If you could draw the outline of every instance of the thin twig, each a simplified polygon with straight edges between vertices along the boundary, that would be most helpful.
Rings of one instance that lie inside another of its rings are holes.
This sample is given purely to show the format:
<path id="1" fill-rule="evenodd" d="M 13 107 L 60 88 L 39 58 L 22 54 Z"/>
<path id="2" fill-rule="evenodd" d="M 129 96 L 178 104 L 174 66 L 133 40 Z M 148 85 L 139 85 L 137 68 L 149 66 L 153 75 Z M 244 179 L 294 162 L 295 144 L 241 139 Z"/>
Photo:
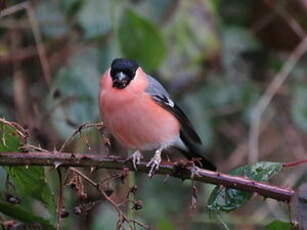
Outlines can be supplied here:
<path id="1" fill-rule="evenodd" d="M 19 3 L 4 9 L 0 12 L 0 17 L 4 17 L 15 13 L 21 10 L 27 9 L 25 8 L 28 6 L 28 2 L 27 1 L 25 2 Z"/>
<path id="2" fill-rule="evenodd" d="M 43 74 L 45 80 L 48 85 L 50 84 L 51 78 L 51 73 L 49 64 L 47 58 L 46 51 L 44 45 L 42 41 L 42 38 L 38 23 L 36 19 L 34 11 L 30 3 L 26 5 L 26 9 L 28 16 L 29 20 L 37 47 L 39 58 L 40 62 L 42 66 Z"/>
<path id="3" fill-rule="evenodd" d="M 279 4 L 276 7 L 271 0 L 265 0 L 265 3 L 271 8 L 275 11 L 275 13 L 282 17 L 285 21 L 292 29 L 296 34 L 296 35 L 302 39 L 303 39 L 306 37 L 306 33 L 304 29 L 292 16 L 283 6 Z"/>
<path id="4" fill-rule="evenodd" d="M 56 230 L 60 230 L 61 226 L 61 222 L 62 218 L 61 217 L 63 205 L 63 188 L 64 184 L 63 183 L 63 179 L 61 169 L 59 166 L 57 169 L 59 181 L 59 191 L 57 203 L 56 212 Z"/>
<path id="5" fill-rule="evenodd" d="M 307 163 L 307 159 L 302 159 L 304 160 L 300 160 L 291 162 L 283 163 L 283 167 L 294 167 L 302 164 L 306 164 Z"/>
<path id="6" fill-rule="evenodd" d="M 93 123 L 87 123 L 89 122 L 85 123 L 79 126 L 65 141 L 61 147 L 59 151 L 60 152 L 62 152 L 70 141 L 78 134 L 80 133 L 81 135 L 81 131 L 86 128 L 91 128 L 93 127 L 98 128 L 102 128 L 103 126 L 103 122 Z"/>
<path id="7" fill-rule="evenodd" d="M 249 135 L 249 163 L 257 162 L 259 153 L 258 152 L 259 137 L 260 133 L 261 120 L 264 113 L 266 109 L 272 100 L 274 96 L 278 90 L 285 81 L 294 67 L 301 58 L 307 51 L 307 36 L 295 49 L 291 54 L 284 65 L 279 73 L 275 77 L 259 100 L 255 107 L 253 111 L 250 130 Z"/>
<path id="8" fill-rule="evenodd" d="M 136 224 L 144 228 L 145 229 L 150 229 L 148 226 L 134 219 L 129 219 L 123 212 L 119 207 L 121 205 L 116 204 L 100 187 L 99 184 L 94 181 L 90 178 L 88 177 L 80 171 L 74 168 L 71 168 L 69 169 L 76 173 L 89 183 L 94 186 L 109 203 L 114 207 L 118 214 L 119 218 L 119 220 L 122 219 L 129 224 L 131 222 Z"/>
<path id="9" fill-rule="evenodd" d="M 15 122 L 11 122 L 6 120 L 2 118 L 0 118 L 0 123 L 2 123 L 11 127 L 15 129 L 17 133 L 21 138 L 26 139 L 28 136 L 29 135 L 27 130 L 22 127 L 22 126 Z"/>
<path id="10" fill-rule="evenodd" d="M 11 153 L 0 153 L 0 165 L 29 165 L 52 166 L 62 167 L 66 166 L 81 167 L 93 167 L 120 170 L 127 168 L 131 171 L 134 171 L 133 164 L 125 159 L 117 157 L 104 156 L 101 154 L 85 154 L 71 153 L 49 152 L 15 153 L 9 152 Z M 265 197 L 281 201 L 289 201 L 294 192 L 292 189 L 285 189 L 267 184 L 240 177 L 227 175 L 219 172 L 215 172 L 202 169 L 197 170 L 197 175 L 194 175 L 193 180 L 205 183 L 209 183 L 256 193 Z M 155 174 L 168 175 L 182 179 L 190 179 L 194 168 L 188 167 L 183 168 L 176 166 L 176 164 L 169 163 L 167 164 L 162 164 Z M 150 168 L 146 167 L 147 162 L 142 161 L 138 166 L 138 172 L 148 173 Z"/>

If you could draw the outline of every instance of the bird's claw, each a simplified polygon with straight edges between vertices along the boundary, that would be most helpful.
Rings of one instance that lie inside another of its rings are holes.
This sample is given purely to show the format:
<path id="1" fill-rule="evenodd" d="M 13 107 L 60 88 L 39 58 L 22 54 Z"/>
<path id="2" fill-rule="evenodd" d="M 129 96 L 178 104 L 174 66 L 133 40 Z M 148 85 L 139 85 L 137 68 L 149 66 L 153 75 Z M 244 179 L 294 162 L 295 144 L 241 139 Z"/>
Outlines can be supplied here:
<path id="1" fill-rule="evenodd" d="M 200 176 L 200 168 L 195 165 L 192 166 L 190 172 L 191 170 L 191 179 L 194 179 L 194 176 Z"/>
<path id="2" fill-rule="evenodd" d="M 161 151 L 157 150 L 155 154 L 147 164 L 146 167 L 150 167 L 150 170 L 148 176 L 151 177 L 152 177 L 155 171 L 158 170 L 161 162 Z"/>
<path id="3" fill-rule="evenodd" d="M 133 166 L 135 170 L 136 172 L 137 170 L 137 165 L 141 163 L 141 158 L 142 160 L 143 156 L 140 151 L 135 151 L 130 157 L 129 156 L 130 160 L 132 160 Z"/>

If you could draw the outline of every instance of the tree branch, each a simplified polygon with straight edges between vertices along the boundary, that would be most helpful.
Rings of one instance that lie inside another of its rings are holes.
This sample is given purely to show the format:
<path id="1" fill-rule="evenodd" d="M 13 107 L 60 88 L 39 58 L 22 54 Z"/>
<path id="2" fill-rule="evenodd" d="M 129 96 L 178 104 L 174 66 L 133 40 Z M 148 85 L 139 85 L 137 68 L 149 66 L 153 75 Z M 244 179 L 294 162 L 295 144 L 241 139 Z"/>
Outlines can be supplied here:
<path id="1" fill-rule="evenodd" d="M 56 167 L 60 166 L 87 167 L 93 167 L 109 169 L 122 170 L 126 168 L 132 171 L 134 171 L 133 165 L 125 159 L 114 156 L 108 156 L 89 154 L 78 154 L 54 152 L 36 152 L 22 153 L 17 152 L 13 153 L 0 153 L 0 165 L 12 166 L 29 165 L 52 166 Z M 227 175 L 219 172 L 215 172 L 197 168 L 197 171 L 194 175 L 195 167 L 191 166 L 186 166 L 170 163 L 168 164 L 161 164 L 159 169 L 155 174 L 167 175 L 182 179 L 194 179 L 192 180 L 205 183 L 209 183 L 256 193 L 265 197 L 274 199 L 280 201 L 289 201 L 294 193 L 294 191 L 290 189 L 281 188 L 263 183 L 258 182 L 245 178 Z M 146 167 L 147 162 L 141 162 L 138 166 L 138 172 L 148 173 L 150 169 Z"/>

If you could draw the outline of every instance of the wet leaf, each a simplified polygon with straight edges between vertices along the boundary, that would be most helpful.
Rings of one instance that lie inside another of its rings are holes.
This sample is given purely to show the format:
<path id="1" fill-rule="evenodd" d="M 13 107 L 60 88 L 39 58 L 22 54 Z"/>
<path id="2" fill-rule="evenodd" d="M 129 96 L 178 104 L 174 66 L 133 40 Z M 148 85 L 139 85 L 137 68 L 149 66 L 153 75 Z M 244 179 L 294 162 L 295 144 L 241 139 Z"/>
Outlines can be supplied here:
<path id="1" fill-rule="evenodd" d="M 120 25 L 118 29 L 118 36 L 122 52 L 128 58 L 137 60 L 146 71 L 150 71 L 158 67 L 164 57 L 166 53 L 166 48 L 162 36 L 154 25 L 149 21 L 141 17 L 132 11 L 130 10 L 126 10 L 121 18 Z"/>
<path id="2" fill-rule="evenodd" d="M 252 193 L 231 188 L 225 188 L 217 186 L 212 192 L 209 198 L 208 204 L 208 208 L 212 211 L 230 211 L 236 209 L 240 207 L 248 201 L 251 197 Z M 246 177 L 256 181 L 267 181 L 273 176 L 279 173 L 282 168 L 282 164 L 273 162 L 259 162 L 254 165 L 246 165 L 239 168 L 235 169 L 230 172 L 231 175 L 240 176 Z"/>

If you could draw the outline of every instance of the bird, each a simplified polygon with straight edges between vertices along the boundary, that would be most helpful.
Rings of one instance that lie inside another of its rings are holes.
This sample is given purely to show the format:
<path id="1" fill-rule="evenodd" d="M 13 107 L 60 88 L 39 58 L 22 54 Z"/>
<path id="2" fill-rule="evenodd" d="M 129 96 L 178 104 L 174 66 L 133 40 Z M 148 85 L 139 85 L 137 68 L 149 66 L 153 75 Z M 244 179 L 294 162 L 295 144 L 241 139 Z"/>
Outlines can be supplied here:
<path id="1" fill-rule="evenodd" d="M 103 121 L 106 128 L 122 146 L 135 151 L 131 157 L 135 170 L 143 157 L 142 152 L 153 151 L 154 155 L 150 160 L 146 166 L 150 168 L 149 175 L 152 176 L 155 171 L 158 170 L 161 162 L 161 152 L 171 147 L 180 150 L 187 159 L 195 161 L 196 166 L 212 171 L 216 171 L 216 166 L 208 160 L 204 152 L 202 142 L 188 118 L 185 114 L 175 103 L 171 98 L 169 94 L 159 81 L 144 72 L 138 63 L 134 60 L 123 58 L 117 58 L 112 61 L 110 68 L 107 69 L 100 79 L 99 100 L 100 113 Z"/>

